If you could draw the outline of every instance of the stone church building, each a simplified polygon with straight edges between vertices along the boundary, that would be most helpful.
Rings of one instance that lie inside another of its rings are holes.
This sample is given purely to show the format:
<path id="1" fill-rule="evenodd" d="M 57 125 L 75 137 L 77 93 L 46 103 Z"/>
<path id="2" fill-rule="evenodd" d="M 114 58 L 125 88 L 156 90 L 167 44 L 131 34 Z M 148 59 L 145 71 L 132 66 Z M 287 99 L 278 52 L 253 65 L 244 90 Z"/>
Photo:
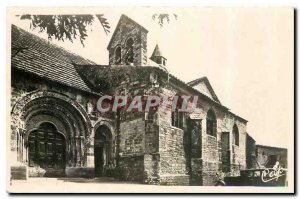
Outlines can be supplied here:
<path id="1" fill-rule="evenodd" d="M 109 55 L 109 65 L 100 65 L 70 52 L 13 25 L 11 31 L 11 126 L 10 134 L 11 148 L 11 178 L 50 177 L 77 177 L 88 178 L 108 176 L 127 181 L 136 181 L 149 184 L 172 185 L 214 185 L 216 181 L 216 173 L 222 171 L 234 176 L 246 167 L 246 133 L 247 121 L 232 112 L 220 102 L 208 79 L 204 77 L 185 83 L 168 72 L 167 59 L 162 53 L 157 45 L 149 59 L 147 55 L 147 29 L 126 16 L 122 15 L 107 48 Z M 97 111 L 97 100 L 105 94 L 135 96 L 148 96 L 152 95 L 173 97 L 183 95 L 198 96 L 200 100 L 200 112 L 181 112 L 168 109 L 162 110 L 159 105 L 149 112 L 137 111 L 127 112 L 121 109 L 104 113 Z"/>

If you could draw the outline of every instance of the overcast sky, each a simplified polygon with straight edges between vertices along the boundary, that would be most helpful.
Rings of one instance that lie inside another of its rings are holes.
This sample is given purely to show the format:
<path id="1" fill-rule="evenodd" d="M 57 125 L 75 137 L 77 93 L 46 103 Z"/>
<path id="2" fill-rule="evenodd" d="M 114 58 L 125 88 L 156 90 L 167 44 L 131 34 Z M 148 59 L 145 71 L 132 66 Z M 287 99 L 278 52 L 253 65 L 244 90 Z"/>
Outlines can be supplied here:
<path id="1" fill-rule="evenodd" d="M 293 13 L 293 9 L 253 9 L 206 8 L 160 9 L 146 8 L 104 8 L 82 9 L 82 13 L 93 14 L 103 14 L 108 20 L 112 29 L 112 33 L 106 36 L 99 22 L 95 21 L 88 31 L 88 37 L 85 41 L 85 47 L 78 41 L 70 42 L 52 41 L 55 43 L 71 51 L 100 64 L 108 64 L 108 53 L 106 49 L 112 34 L 122 13 L 125 14 L 145 27 L 148 31 L 148 58 L 158 42 L 162 52 L 168 60 L 167 67 L 174 75 L 186 82 L 203 76 L 207 76 L 221 102 L 235 113 L 249 121 L 247 128 L 248 133 L 260 144 L 284 147 L 288 147 L 293 142 L 294 126 L 293 108 L 294 100 L 294 78 L 293 70 L 294 64 Z M 178 14 L 178 19 L 171 18 L 170 23 L 161 28 L 156 21 L 151 20 L 154 13 L 167 13 L 174 13 Z M 47 38 L 45 34 L 30 30 L 29 21 L 21 21 L 18 17 L 14 17 L 12 23 L 42 37 Z M 46 10 L 43 14 L 56 14 Z M 72 9 L 68 11 L 64 9 L 65 13 L 73 13 Z"/>

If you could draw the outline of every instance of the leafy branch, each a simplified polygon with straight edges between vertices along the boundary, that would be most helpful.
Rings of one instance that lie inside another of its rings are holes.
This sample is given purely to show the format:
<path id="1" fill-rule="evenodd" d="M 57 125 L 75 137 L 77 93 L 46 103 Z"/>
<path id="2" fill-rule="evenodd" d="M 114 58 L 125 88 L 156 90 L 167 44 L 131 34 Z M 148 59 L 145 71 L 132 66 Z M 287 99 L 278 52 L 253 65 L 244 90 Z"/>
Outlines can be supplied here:
<path id="1" fill-rule="evenodd" d="M 107 36 L 109 32 L 110 34 L 110 29 L 109 31 L 110 28 L 109 23 L 108 23 L 106 18 L 102 17 L 105 15 L 101 14 L 98 14 L 96 15 L 102 26 Z"/>
<path id="2" fill-rule="evenodd" d="M 64 41 L 65 39 L 71 41 L 76 40 L 78 36 L 81 43 L 84 47 L 84 41 L 88 35 L 87 34 L 87 26 L 93 24 L 95 16 L 91 15 L 34 15 L 24 14 L 26 15 L 21 15 L 20 20 L 30 20 L 30 28 L 34 29 L 38 28 L 40 32 L 46 32 L 48 35 L 48 39 L 51 40 L 53 38 Z M 99 21 L 104 29 L 105 33 L 108 35 L 110 27 L 107 19 L 102 16 L 104 15 L 96 15 Z"/>
<path id="3" fill-rule="evenodd" d="M 103 14 L 87 15 L 35 15 L 25 14 L 20 16 L 20 20 L 30 20 L 30 28 L 34 29 L 38 28 L 40 32 L 46 32 L 49 40 L 55 39 L 65 41 L 63 40 L 68 40 L 72 42 L 79 37 L 81 43 L 84 47 L 84 41 L 88 35 L 87 34 L 87 26 L 92 25 L 96 17 L 101 24 L 107 36 L 110 32 L 110 26 L 108 21 Z M 172 16 L 177 20 L 177 15 L 175 14 L 169 15 L 171 14 L 154 14 L 152 17 L 153 20 L 158 20 L 158 23 L 162 28 L 165 21 L 169 23 Z"/>
<path id="4" fill-rule="evenodd" d="M 174 17 L 175 20 L 179 19 L 178 18 L 177 14 L 153 14 L 152 17 L 153 20 L 157 20 L 159 25 L 160 25 L 161 29 L 162 28 L 165 22 L 166 20 L 168 24 L 170 22 L 170 18 L 173 17 Z"/>

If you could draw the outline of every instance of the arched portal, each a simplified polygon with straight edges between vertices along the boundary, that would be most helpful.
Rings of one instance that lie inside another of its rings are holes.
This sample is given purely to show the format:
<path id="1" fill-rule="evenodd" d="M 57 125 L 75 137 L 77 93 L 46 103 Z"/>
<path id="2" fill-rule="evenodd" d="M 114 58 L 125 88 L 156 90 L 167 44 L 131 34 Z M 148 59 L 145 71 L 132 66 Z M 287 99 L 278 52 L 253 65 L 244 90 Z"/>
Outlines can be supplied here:
<path id="1" fill-rule="evenodd" d="M 29 177 L 34 176 L 47 176 L 47 171 L 45 174 L 45 167 L 48 171 L 52 167 L 51 162 L 45 159 L 52 159 L 62 158 L 63 162 L 57 162 L 56 168 L 85 167 L 87 163 L 87 152 L 86 152 L 91 131 L 91 123 L 84 109 L 78 103 L 67 96 L 62 94 L 50 91 L 37 91 L 28 94 L 20 99 L 14 106 L 12 113 L 12 133 L 11 137 L 13 145 L 11 151 L 15 152 L 17 161 L 28 166 L 29 173 Z M 52 157 L 52 154 L 57 153 L 57 157 Z M 57 175 L 52 172 L 54 178 Z M 50 147 L 57 147 L 52 149 Z"/>
<path id="2" fill-rule="evenodd" d="M 64 176 L 64 173 L 66 165 L 66 142 L 65 138 L 62 134 L 58 132 L 56 127 L 52 124 L 48 122 L 45 122 L 40 124 L 38 128 L 30 132 L 28 138 L 28 149 L 29 167 L 36 167 L 42 172 L 44 177 L 60 176 Z"/>
<path id="3" fill-rule="evenodd" d="M 97 129 L 95 133 L 95 138 L 94 151 L 95 159 L 94 157 L 95 163 L 95 177 L 104 176 L 110 168 L 113 163 L 112 160 L 112 134 L 110 130 L 107 126 L 103 125 L 102 125 L 97 128 Z"/>

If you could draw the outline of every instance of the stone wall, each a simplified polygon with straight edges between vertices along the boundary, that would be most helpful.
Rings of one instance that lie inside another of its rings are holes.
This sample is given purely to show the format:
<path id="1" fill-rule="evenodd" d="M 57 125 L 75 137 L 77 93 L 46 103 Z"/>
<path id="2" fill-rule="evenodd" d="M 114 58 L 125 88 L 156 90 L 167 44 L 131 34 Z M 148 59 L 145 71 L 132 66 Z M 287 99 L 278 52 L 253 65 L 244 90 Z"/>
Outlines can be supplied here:
<path id="1" fill-rule="evenodd" d="M 121 120 L 120 125 L 119 157 L 119 177 L 124 180 L 133 180 L 143 182 L 144 166 L 145 140 L 145 120 L 141 117 L 137 117 L 139 118 L 128 120 Z M 127 113 L 126 112 L 127 116 L 131 113 Z"/>
<path id="2" fill-rule="evenodd" d="M 158 116 L 159 130 L 159 143 L 160 165 L 160 184 L 173 185 L 189 185 L 189 177 L 187 169 L 187 165 L 186 154 L 184 146 L 184 139 L 186 131 L 186 125 L 181 129 L 171 125 L 171 108 L 168 104 L 166 109 L 159 108 L 157 112 Z M 163 88 L 161 91 L 161 96 L 169 96 L 171 97 L 175 95 L 176 91 L 170 88 Z"/>
<path id="3" fill-rule="evenodd" d="M 170 123 L 171 119 L 171 113 L 167 111 L 163 111 L 159 112 L 160 140 L 161 172 L 167 174 L 172 174 L 177 173 L 183 175 L 188 174 L 190 175 L 191 185 L 214 185 L 217 179 L 215 174 L 222 171 L 222 144 L 221 136 L 223 132 L 229 132 L 229 138 L 230 162 L 228 166 L 229 173 L 227 175 L 235 176 L 239 174 L 240 169 L 244 169 L 246 166 L 246 121 L 228 111 L 228 109 L 209 100 L 204 97 L 200 96 L 200 111 L 197 113 L 189 113 L 192 114 L 196 114 L 197 118 L 200 122 L 200 132 L 199 132 L 201 139 L 201 155 L 197 158 L 190 158 L 189 150 L 184 150 L 184 134 L 189 133 L 186 128 L 180 129 L 172 127 Z M 211 136 L 206 133 L 206 116 L 209 109 L 212 109 L 216 116 L 216 136 Z M 191 96 L 196 95 L 187 91 L 183 91 L 178 85 L 170 83 L 171 86 L 164 86 L 162 90 L 162 96 L 173 96 L 177 93 L 180 94 L 184 93 Z M 233 127 L 236 123 L 239 131 L 239 146 L 233 146 L 232 141 L 232 136 Z M 177 158 L 170 160 L 168 158 L 172 157 L 172 153 L 176 153 Z M 184 167 L 172 167 L 172 163 L 176 165 L 184 164 Z M 178 146 L 172 147 L 175 141 Z M 167 151 L 167 155 L 164 156 L 164 151 Z M 166 158 L 167 163 L 163 163 Z"/>
<path id="4" fill-rule="evenodd" d="M 120 133 L 121 131 L 120 138 L 120 149 L 119 153 L 123 156 L 137 156 L 142 155 L 144 154 L 145 144 L 145 122 L 142 117 L 138 119 L 136 119 L 129 121 L 122 121 L 120 125 Z"/>
<path id="5" fill-rule="evenodd" d="M 138 155 L 140 156 L 135 155 L 137 156 L 121 156 L 119 160 L 119 166 L 117 169 L 117 170 L 118 173 L 116 177 L 121 180 L 130 181 L 135 181 L 142 182 L 144 177 L 144 155 Z"/>
<path id="6" fill-rule="evenodd" d="M 229 170 L 230 172 L 226 175 L 234 176 L 238 176 L 240 169 L 244 169 L 246 166 L 246 126 L 247 122 L 241 119 L 225 109 L 210 102 L 202 100 L 201 104 L 203 108 L 202 110 L 203 120 L 203 130 L 202 135 L 203 147 L 203 185 L 214 185 L 216 179 L 215 174 L 222 171 L 222 146 L 220 146 L 222 142 L 221 137 L 223 132 L 229 132 L 230 160 Z M 217 138 L 206 134 L 206 114 L 209 109 L 211 109 L 215 112 L 217 119 Z M 234 123 L 238 126 L 239 134 L 239 146 L 233 145 L 232 141 L 233 133 L 232 135 Z"/>
<path id="7" fill-rule="evenodd" d="M 255 142 L 256 143 L 254 139 L 247 133 L 246 136 L 246 166 L 248 169 L 255 168 L 258 166 L 256 160 L 256 146 Z"/>
<path id="8" fill-rule="evenodd" d="M 159 127 L 157 123 L 157 115 L 155 112 L 151 112 L 146 115 L 146 119 L 147 118 L 145 122 L 146 126 L 145 135 L 145 146 L 144 167 L 144 183 L 149 184 L 158 184 L 160 180 L 159 178 L 160 162 L 160 155 L 158 151 L 159 149 Z"/>

